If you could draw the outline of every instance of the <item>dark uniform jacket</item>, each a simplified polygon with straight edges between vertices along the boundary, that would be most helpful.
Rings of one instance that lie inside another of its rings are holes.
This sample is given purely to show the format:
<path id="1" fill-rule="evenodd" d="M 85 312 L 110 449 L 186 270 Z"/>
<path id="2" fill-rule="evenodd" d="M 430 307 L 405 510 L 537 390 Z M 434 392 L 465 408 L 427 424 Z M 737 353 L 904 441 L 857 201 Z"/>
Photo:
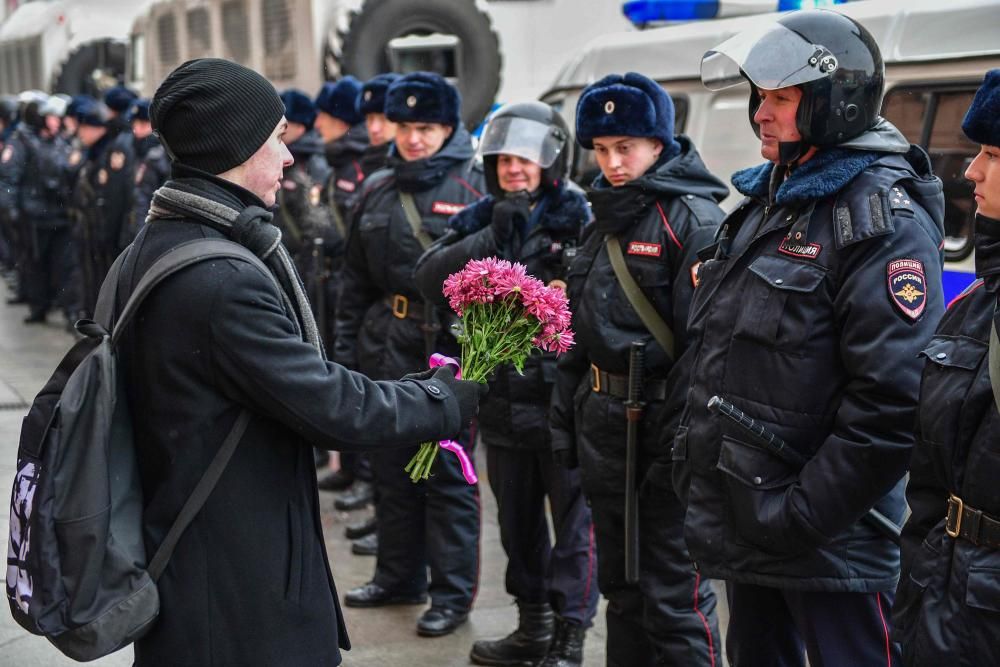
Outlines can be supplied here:
<path id="1" fill-rule="evenodd" d="M 672 363 L 631 306 L 614 273 L 605 244 L 606 234 L 618 236 L 629 271 L 674 334 L 678 356 L 687 347 L 687 314 L 693 288 L 692 270 L 697 262 L 697 251 L 711 242 L 723 213 L 718 204 L 728 193 L 726 186 L 708 171 L 690 140 L 680 136 L 681 153 L 656 165 L 643 177 L 614 189 L 601 176 L 590 195 L 595 221 L 585 230 L 585 240 L 568 271 L 568 290 L 577 345 L 560 358 L 551 414 L 553 451 L 568 450 L 580 458 L 584 489 L 588 495 L 623 493 L 626 424 L 622 399 L 593 391 L 592 366 L 619 376 L 628 374 L 630 345 L 634 341 L 646 342 L 646 378 L 672 390 L 672 396 L 646 397 L 649 406 L 640 431 L 643 467 L 669 459 L 669 451 L 661 446 L 661 432 L 679 413 L 687 380 L 682 368 Z"/>
<path id="2" fill-rule="evenodd" d="M 37 229 L 53 229 L 67 226 L 69 221 L 66 209 L 68 196 L 65 177 L 70 149 L 67 143 L 60 137 L 46 137 L 27 125 L 21 124 L 11 136 L 0 157 L 0 207 L 23 225 L 30 225 Z"/>
<path id="3" fill-rule="evenodd" d="M 922 150 L 911 146 L 907 154 L 839 149 L 820 150 L 769 195 L 770 163 L 736 173 L 732 183 L 748 197 L 725 219 L 717 246 L 704 253 L 690 314 L 692 385 L 673 449 L 675 488 L 686 505 L 685 536 L 691 554 L 705 576 L 759 585 L 818 591 L 872 592 L 893 590 L 898 575 L 898 548 L 861 518 L 873 505 L 898 524 L 904 512 L 901 480 L 910 458 L 919 376 L 918 353 L 926 346 L 943 310 L 941 275 L 943 190 Z M 800 470 L 760 446 L 737 425 L 709 412 L 705 405 L 714 394 L 722 396 L 783 438 L 807 463 Z M 898 151 L 907 150 L 900 135 Z"/>
<path id="4" fill-rule="evenodd" d="M 428 158 L 408 163 L 396 155 L 390 156 L 390 167 L 366 178 L 363 195 L 353 219 L 346 253 L 337 318 L 334 360 L 378 378 L 397 378 L 407 373 L 426 368 L 428 362 L 425 338 L 425 309 L 413 275 L 417 259 L 425 252 L 404 213 L 399 196 L 400 191 L 411 192 L 422 219 L 422 229 L 433 239 L 442 236 L 448 228 L 448 218 L 482 196 L 484 181 L 482 171 L 472 165 L 473 152 L 468 132 L 459 124 L 439 152 Z M 458 349 L 454 337 L 447 331 L 447 309 L 434 306 L 430 326 L 442 326 L 434 338 L 435 351 L 456 354 Z"/>
<path id="5" fill-rule="evenodd" d="M 562 182 L 557 189 L 545 190 L 533 210 L 526 235 L 516 230 L 508 242 L 499 243 L 490 223 L 496 199 L 489 194 L 449 220 L 451 231 L 442 241 L 443 246 L 437 246 L 422 259 L 416 270 L 417 284 L 426 297 L 444 306 L 448 304 L 442 294 L 442 284 L 448 275 L 462 269 L 468 260 L 494 256 L 524 264 L 529 274 L 548 284 L 554 280 L 565 281 L 567 259 L 574 255 L 582 227 L 589 221 L 590 213 L 586 199 L 577 187 L 568 188 Z M 511 366 L 499 369 L 490 383 L 490 393 L 481 406 L 478 418 L 484 443 L 491 446 L 539 449 L 549 446 L 548 408 L 555 377 L 555 353 L 536 353 L 529 357 L 521 375 Z"/>
<path id="6" fill-rule="evenodd" d="M 362 158 L 369 147 L 366 126 L 362 123 L 353 126 L 343 137 L 326 145 L 326 158 L 331 170 L 324 189 L 322 201 L 327 206 L 333 207 L 335 224 L 341 236 L 346 238 L 349 225 L 349 217 L 361 194 L 363 181 L 370 174 L 384 167 L 389 144 L 379 147 L 381 159 L 364 163 Z"/>
<path id="7" fill-rule="evenodd" d="M 136 139 L 135 143 L 137 164 L 134 177 L 135 187 L 132 219 L 131 223 L 133 234 L 143 225 L 148 214 L 153 193 L 166 182 L 170 175 L 171 166 L 169 158 L 164 148 L 155 135 L 150 134 L 142 139 Z"/>
<path id="8" fill-rule="evenodd" d="M 340 664 L 339 648 L 350 648 L 328 561 L 321 525 L 312 447 L 360 450 L 437 439 L 444 433 L 457 434 L 461 426 L 457 399 L 440 381 L 380 384 L 320 358 L 316 348 L 304 341 L 273 280 L 248 262 L 227 260 L 199 263 L 169 278 L 148 297 L 118 348 L 135 422 L 144 505 L 144 536 L 148 554 L 154 552 L 242 409 L 253 416 L 220 481 L 181 539 L 158 585 L 162 611 L 151 632 L 136 643 L 136 667 L 311 667 Z M 189 219 L 157 219 L 142 228 L 124 265 L 119 290 L 119 309 L 143 272 L 164 252 L 188 240 L 225 237 L 221 231 Z M 236 210 L 262 203 L 247 192 L 216 180 L 186 179 L 187 186 Z"/>
<path id="9" fill-rule="evenodd" d="M 85 158 L 77 176 L 72 198 L 72 204 L 84 242 L 91 254 L 109 255 L 113 259 L 131 241 L 129 221 L 132 211 L 134 188 L 135 155 L 133 135 L 127 123 L 114 119 L 109 122 L 106 134 L 86 151 Z M 97 276 L 98 285 L 103 276 Z"/>
<path id="10" fill-rule="evenodd" d="M 924 362 L 917 427 L 917 442 L 912 458 L 907 497 L 912 513 L 903 531 L 901 576 L 894 609 L 895 638 L 902 643 L 905 665 L 925 667 L 937 666 L 970 667 L 1000 664 L 1000 547 L 975 544 L 964 538 L 951 538 L 945 534 L 948 497 L 954 493 L 967 507 L 981 511 L 996 521 L 1000 518 L 1000 422 L 989 378 L 988 349 L 991 322 L 995 319 L 998 286 L 994 277 L 992 285 L 977 281 L 950 306 L 933 338 L 920 355 Z"/>

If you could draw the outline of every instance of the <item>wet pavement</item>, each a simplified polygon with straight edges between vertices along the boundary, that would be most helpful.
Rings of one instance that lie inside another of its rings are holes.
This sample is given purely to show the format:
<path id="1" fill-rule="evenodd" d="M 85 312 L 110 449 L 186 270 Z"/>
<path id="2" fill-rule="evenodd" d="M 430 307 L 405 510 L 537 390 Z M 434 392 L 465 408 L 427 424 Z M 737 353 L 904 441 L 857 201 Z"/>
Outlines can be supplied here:
<path id="1" fill-rule="evenodd" d="M 442 638 L 418 638 L 414 626 L 424 606 L 414 606 L 367 609 L 343 608 L 354 649 L 343 654 L 345 667 L 375 666 L 384 667 L 454 667 L 468 665 L 468 650 L 477 638 L 504 636 L 516 626 L 516 608 L 502 587 L 506 560 L 498 534 L 495 502 L 485 479 L 480 480 L 482 505 L 481 568 L 476 602 L 468 622 L 453 634 Z M 9 293 L 0 281 L 0 496 L 6 504 L 15 469 L 17 444 L 21 420 L 29 403 L 74 341 L 60 315 L 51 315 L 49 324 L 28 326 L 21 323 L 27 307 L 5 305 Z M 343 537 L 344 526 L 365 516 L 368 510 L 346 513 L 333 509 L 335 494 L 321 492 L 322 520 L 333 573 L 340 594 L 371 579 L 375 558 L 351 555 L 350 542 Z M 14 623 L 4 603 L 0 616 L 0 667 L 59 667 L 76 664 L 63 656 L 44 639 L 29 634 Z M 584 664 L 593 667 L 604 664 L 605 625 L 603 617 L 606 603 L 602 600 L 594 626 L 587 634 Z M 130 647 L 91 664 L 97 667 L 128 667 L 133 660 Z M 0 538 L 6 546 L 9 518 L 5 509 L 0 512 Z M 476 468 L 485 472 L 484 460 Z"/>

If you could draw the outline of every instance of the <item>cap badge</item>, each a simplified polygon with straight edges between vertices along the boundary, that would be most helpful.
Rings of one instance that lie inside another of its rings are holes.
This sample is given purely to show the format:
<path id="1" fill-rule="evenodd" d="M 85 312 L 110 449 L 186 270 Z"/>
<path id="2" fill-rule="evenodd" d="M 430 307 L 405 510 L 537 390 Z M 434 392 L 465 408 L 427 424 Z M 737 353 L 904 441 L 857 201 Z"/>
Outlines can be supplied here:
<path id="1" fill-rule="evenodd" d="M 615 105 L 612 100 L 608 100 L 604 107 L 606 114 L 612 114 L 615 109 Z"/>
<path id="2" fill-rule="evenodd" d="M 415 107 L 417 103 L 417 98 L 412 95 L 407 98 L 406 102 L 407 106 L 411 108 Z"/>
<path id="3" fill-rule="evenodd" d="M 363 97 L 365 101 L 370 101 L 370 100 L 372 96 L 372 91 L 368 90 L 370 91 L 365 91 Z"/>

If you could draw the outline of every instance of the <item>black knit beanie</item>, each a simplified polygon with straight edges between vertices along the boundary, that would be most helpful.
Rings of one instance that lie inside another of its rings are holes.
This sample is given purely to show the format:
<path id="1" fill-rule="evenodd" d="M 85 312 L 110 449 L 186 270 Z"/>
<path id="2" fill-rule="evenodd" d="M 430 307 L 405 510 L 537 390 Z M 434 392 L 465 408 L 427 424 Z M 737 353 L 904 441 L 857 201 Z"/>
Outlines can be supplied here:
<path id="1" fill-rule="evenodd" d="M 255 71 L 225 59 L 203 58 L 186 62 L 170 73 L 157 90 L 150 105 L 150 123 L 174 161 L 213 174 L 220 174 L 245 162 L 265 143 L 284 114 L 284 104 L 271 83 Z"/>

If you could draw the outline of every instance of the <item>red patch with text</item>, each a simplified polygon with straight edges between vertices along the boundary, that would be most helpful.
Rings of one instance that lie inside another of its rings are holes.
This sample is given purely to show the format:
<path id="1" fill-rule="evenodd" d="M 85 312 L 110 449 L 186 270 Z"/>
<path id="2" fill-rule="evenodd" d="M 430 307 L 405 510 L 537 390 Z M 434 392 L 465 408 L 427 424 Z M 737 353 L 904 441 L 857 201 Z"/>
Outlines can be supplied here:
<path id="1" fill-rule="evenodd" d="M 458 213 L 464 209 L 465 205 L 462 204 L 452 203 L 441 201 L 435 201 L 432 205 L 432 212 L 436 214 L 445 215 L 453 215 Z"/>
<path id="2" fill-rule="evenodd" d="M 635 255 L 653 257 L 660 257 L 662 253 L 662 244 L 643 242 L 634 241 L 630 242 L 627 250 L 628 254 Z"/>
<path id="3" fill-rule="evenodd" d="M 805 259 L 816 259 L 820 253 L 822 247 L 820 244 L 812 243 L 798 243 L 784 236 L 778 247 L 778 251 L 784 254 Z"/>
<path id="4" fill-rule="evenodd" d="M 336 187 L 347 192 L 354 192 L 356 188 L 356 184 L 350 180 L 344 179 L 336 179 Z"/>
<path id="5" fill-rule="evenodd" d="M 907 258 L 903 258 L 890 261 L 887 265 L 887 281 L 890 300 L 897 309 L 908 317 L 914 320 L 918 319 L 924 311 L 927 301 L 925 273 L 923 263 L 919 260 Z"/>

